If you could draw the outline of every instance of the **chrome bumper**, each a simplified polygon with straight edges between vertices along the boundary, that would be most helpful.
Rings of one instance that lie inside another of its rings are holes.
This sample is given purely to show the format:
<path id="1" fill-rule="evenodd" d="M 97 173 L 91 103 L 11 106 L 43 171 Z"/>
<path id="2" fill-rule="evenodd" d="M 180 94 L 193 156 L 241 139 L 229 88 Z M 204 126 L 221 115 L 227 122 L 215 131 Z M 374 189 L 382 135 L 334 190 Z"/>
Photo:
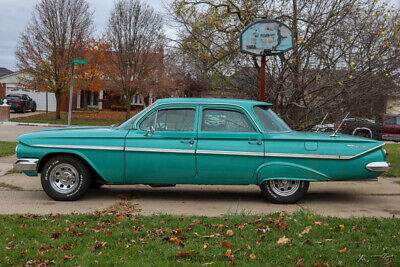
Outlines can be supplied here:
<path id="1" fill-rule="evenodd" d="M 386 162 L 372 162 L 368 164 L 367 163 L 366 168 L 367 170 L 377 172 L 384 172 L 389 171 L 391 167 L 390 163 Z"/>
<path id="2" fill-rule="evenodd" d="M 19 158 L 13 165 L 14 169 L 21 171 L 33 171 L 37 170 L 37 166 L 39 161 L 38 159 L 28 158 Z"/>

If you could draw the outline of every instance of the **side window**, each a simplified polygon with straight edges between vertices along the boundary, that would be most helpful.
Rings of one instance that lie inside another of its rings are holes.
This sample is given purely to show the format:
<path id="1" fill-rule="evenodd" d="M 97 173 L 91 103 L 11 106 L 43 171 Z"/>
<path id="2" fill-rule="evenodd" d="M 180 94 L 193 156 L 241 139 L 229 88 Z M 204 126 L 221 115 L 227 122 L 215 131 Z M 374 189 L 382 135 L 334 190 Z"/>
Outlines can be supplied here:
<path id="1" fill-rule="evenodd" d="M 164 109 L 158 111 L 157 120 L 155 130 L 158 131 L 194 131 L 195 115 L 195 109 Z"/>
<path id="2" fill-rule="evenodd" d="M 254 128 L 246 116 L 241 112 L 233 110 L 219 109 L 203 109 L 201 131 L 218 132 L 255 132 Z"/>
<path id="3" fill-rule="evenodd" d="M 154 112 L 150 115 L 141 123 L 140 128 L 142 130 L 149 131 L 153 125 L 155 127 L 155 131 L 194 131 L 195 117 L 195 109 L 162 109 Z"/>
<path id="4" fill-rule="evenodd" d="M 156 114 L 158 112 L 154 112 L 146 118 L 140 125 L 140 129 L 145 131 L 149 131 L 153 125 L 154 126 L 155 126 L 155 122 Z"/>
<path id="5" fill-rule="evenodd" d="M 395 125 L 396 123 L 396 117 L 386 117 L 385 122 L 385 124 L 391 125 Z"/>

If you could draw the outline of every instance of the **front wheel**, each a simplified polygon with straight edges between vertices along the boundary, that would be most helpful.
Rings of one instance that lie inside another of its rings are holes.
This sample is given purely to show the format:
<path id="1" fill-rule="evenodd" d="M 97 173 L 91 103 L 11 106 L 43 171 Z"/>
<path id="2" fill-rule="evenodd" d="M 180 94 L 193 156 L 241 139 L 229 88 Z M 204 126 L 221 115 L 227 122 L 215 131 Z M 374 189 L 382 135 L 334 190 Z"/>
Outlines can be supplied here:
<path id="1" fill-rule="evenodd" d="M 43 167 L 41 175 L 41 180 L 42 186 L 47 195 L 55 200 L 66 201 L 76 200 L 83 196 L 83 195 L 91 185 L 90 174 L 87 167 L 79 160 L 70 156 L 58 156 L 48 160 Z"/>
<path id="2" fill-rule="evenodd" d="M 34 104 L 32 109 L 31 110 L 32 112 L 36 112 L 36 104 Z"/>
<path id="3" fill-rule="evenodd" d="M 309 187 L 309 181 L 291 180 L 268 180 L 264 182 L 260 186 L 263 197 L 269 201 L 273 203 L 282 204 L 292 204 L 297 202 L 304 197 L 307 192 Z"/>

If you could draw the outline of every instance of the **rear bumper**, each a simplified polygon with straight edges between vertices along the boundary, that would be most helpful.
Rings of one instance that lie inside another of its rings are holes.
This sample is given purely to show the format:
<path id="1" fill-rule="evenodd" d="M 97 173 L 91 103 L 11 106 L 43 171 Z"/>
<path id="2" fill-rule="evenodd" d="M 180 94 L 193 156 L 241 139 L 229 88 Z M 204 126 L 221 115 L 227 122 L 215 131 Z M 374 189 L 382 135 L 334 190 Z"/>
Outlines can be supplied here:
<path id="1" fill-rule="evenodd" d="M 14 169 L 21 171 L 36 171 L 37 169 L 38 164 L 39 160 L 38 159 L 28 158 L 19 158 L 13 165 Z"/>
<path id="2" fill-rule="evenodd" d="M 372 162 L 368 164 L 367 163 L 366 168 L 367 170 L 375 172 L 384 172 L 389 171 L 391 167 L 390 163 L 386 162 Z"/>

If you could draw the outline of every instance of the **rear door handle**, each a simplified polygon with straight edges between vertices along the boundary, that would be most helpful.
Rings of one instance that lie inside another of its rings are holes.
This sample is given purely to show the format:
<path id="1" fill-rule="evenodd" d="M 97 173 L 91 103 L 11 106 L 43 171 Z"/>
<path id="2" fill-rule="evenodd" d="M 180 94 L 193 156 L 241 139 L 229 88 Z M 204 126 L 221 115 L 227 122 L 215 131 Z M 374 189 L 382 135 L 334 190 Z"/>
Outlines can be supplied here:
<path id="1" fill-rule="evenodd" d="M 191 145 L 195 144 L 194 143 L 194 141 L 192 140 L 182 140 L 179 142 L 184 143 L 189 143 Z"/>
<path id="2" fill-rule="evenodd" d="M 258 140 L 252 140 L 248 141 L 249 144 L 253 144 L 262 145 L 262 141 Z"/>

